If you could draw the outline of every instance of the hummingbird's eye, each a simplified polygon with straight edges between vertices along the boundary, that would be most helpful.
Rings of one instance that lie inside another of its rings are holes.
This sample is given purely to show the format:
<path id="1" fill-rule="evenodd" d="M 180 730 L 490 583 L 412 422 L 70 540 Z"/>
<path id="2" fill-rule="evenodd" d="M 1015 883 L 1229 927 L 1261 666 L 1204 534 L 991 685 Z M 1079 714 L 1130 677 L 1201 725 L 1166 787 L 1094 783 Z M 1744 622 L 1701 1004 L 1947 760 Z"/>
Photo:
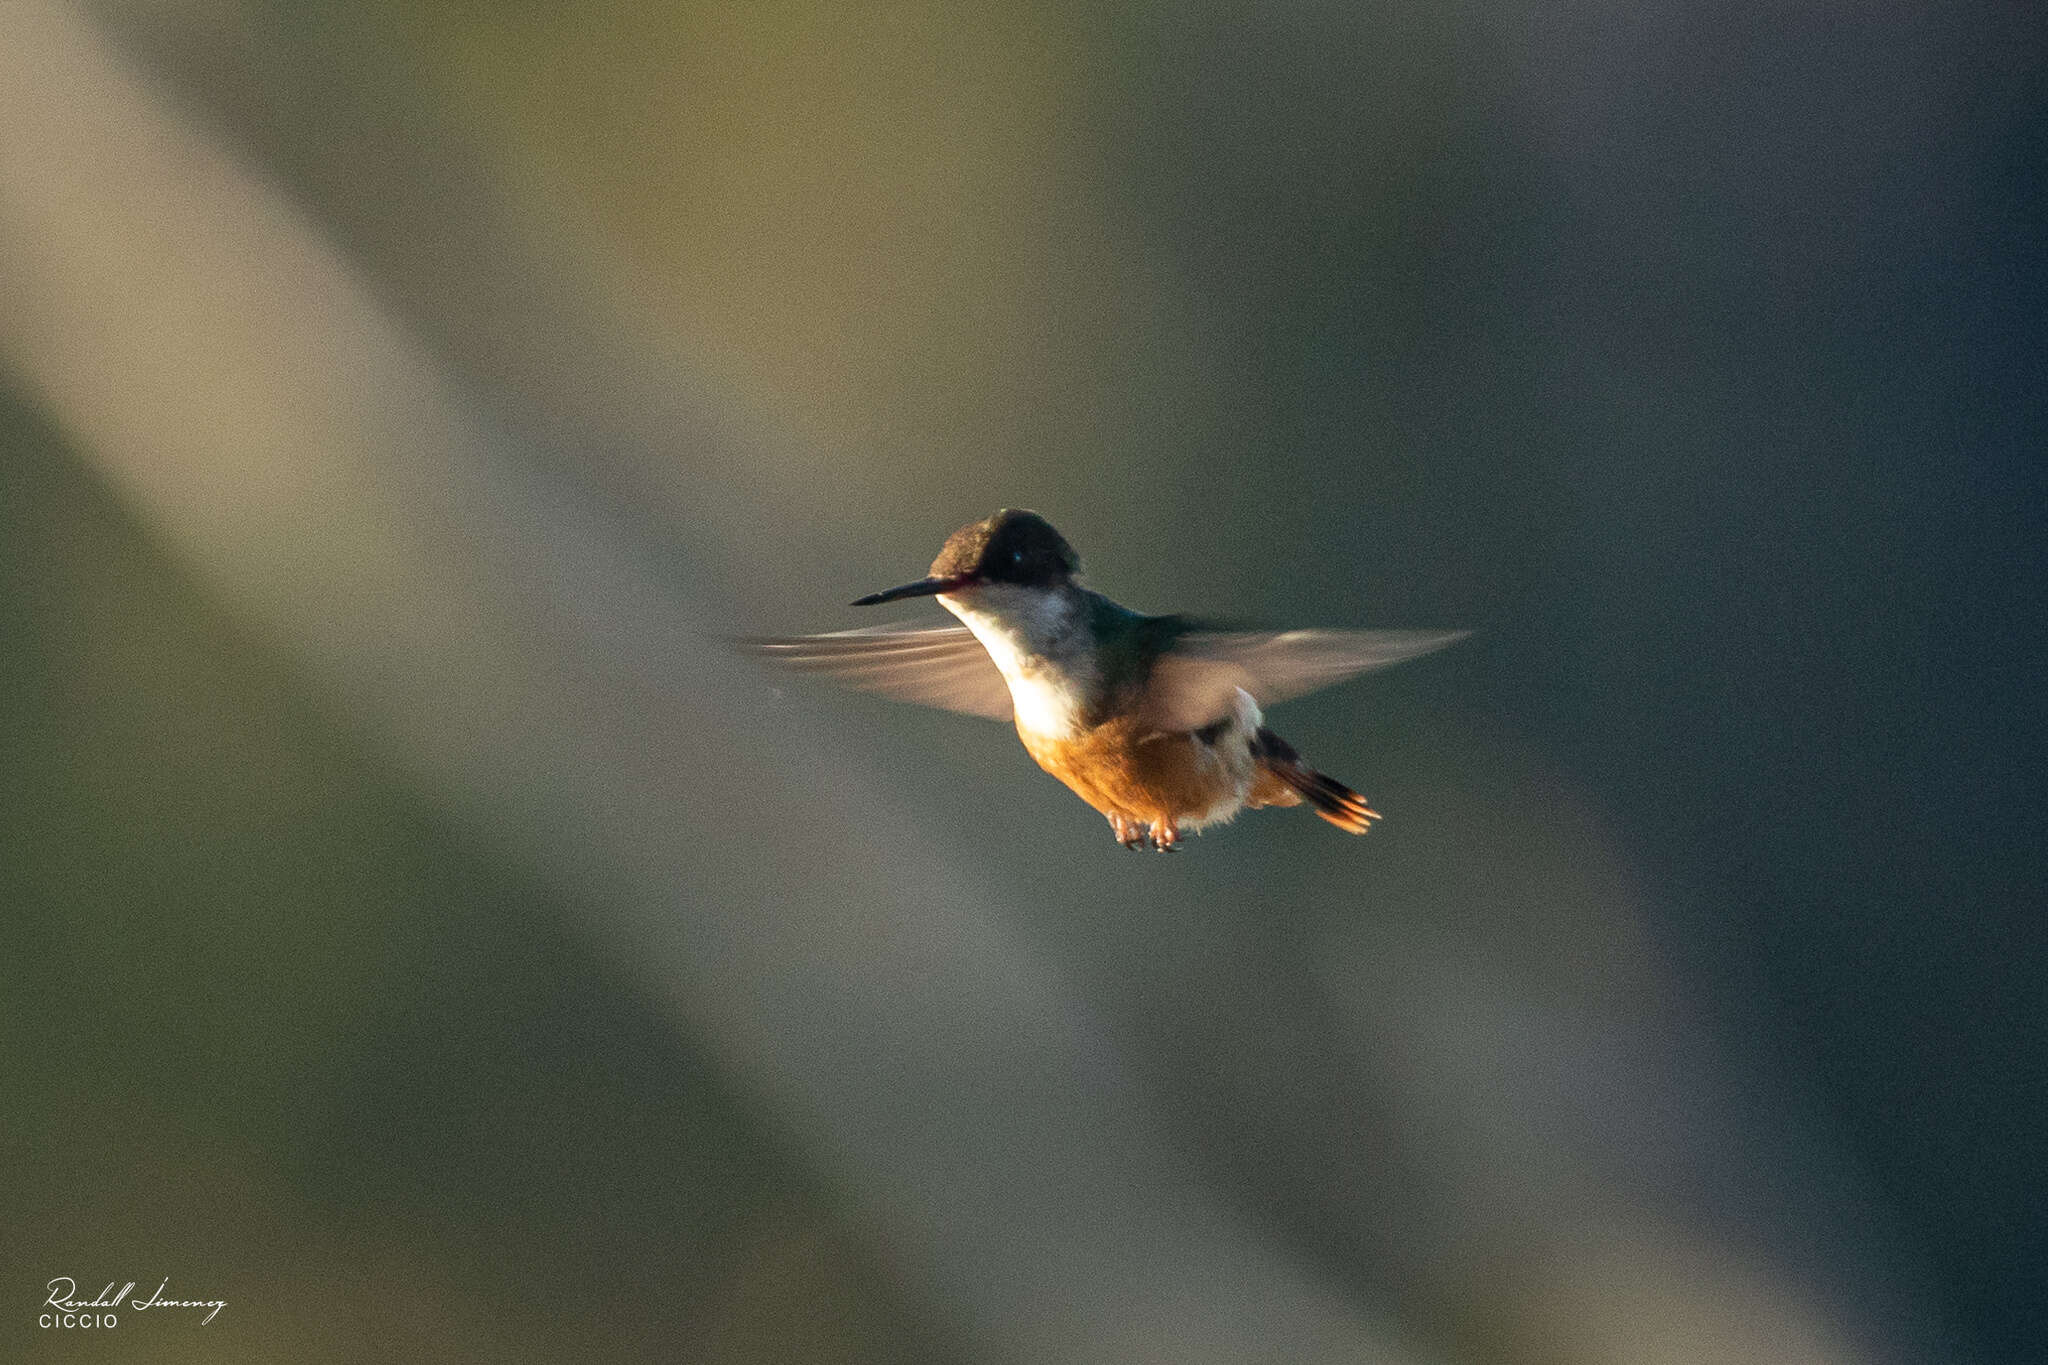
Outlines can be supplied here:
<path id="1" fill-rule="evenodd" d="M 1025 559 L 1025 552 L 1021 548 L 1013 551 L 1011 557 L 1013 564 L 1021 565 Z"/>

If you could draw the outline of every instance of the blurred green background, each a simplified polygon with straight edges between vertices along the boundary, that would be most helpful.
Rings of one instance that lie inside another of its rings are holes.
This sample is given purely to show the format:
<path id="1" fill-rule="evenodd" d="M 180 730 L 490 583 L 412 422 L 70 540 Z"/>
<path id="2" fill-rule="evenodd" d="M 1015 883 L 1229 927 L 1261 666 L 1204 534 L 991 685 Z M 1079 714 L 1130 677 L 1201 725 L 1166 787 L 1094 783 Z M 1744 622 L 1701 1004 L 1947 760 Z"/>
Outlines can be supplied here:
<path id="1" fill-rule="evenodd" d="M 25 1360 L 2027 1360 L 2048 1331 L 2042 838 L 2044 44 L 2024 6 L 761 5 L 21 0 L 0 64 L 0 1283 L 0 1331 Z M 1093 585 L 1134 606 L 1293 624 L 1477 627 L 1458 650 L 1282 709 L 1283 732 L 1390 816 L 1362 843 L 1288 812 L 1249 817 L 1171 859 L 1132 859 L 998 727 L 758 674 L 716 638 L 868 624 L 839 603 L 919 574 L 947 531 L 1004 504 L 1044 511 L 1082 552 Z M 56 1275 L 228 1301 L 211 1324 L 157 1309 L 99 1333 L 34 1326 Z"/>

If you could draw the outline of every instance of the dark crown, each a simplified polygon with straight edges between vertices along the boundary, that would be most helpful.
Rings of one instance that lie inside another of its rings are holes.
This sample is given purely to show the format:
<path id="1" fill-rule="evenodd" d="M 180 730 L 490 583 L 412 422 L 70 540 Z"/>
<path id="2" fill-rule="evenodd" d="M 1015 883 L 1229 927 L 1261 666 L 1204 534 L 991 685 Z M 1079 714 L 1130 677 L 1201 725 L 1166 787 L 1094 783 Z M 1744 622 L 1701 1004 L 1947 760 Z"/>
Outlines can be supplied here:
<path id="1" fill-rule="evenodd" d="M 1005 508 L 983 520 L 963 527 L 950 536 L 929 570 L 934 578 L 970 575 L 983 581 L 1028 586 L 1048 586 L 1071 578 L 1079 569 L 1078 556 L 1050 523 L 1033 511 Z"/>

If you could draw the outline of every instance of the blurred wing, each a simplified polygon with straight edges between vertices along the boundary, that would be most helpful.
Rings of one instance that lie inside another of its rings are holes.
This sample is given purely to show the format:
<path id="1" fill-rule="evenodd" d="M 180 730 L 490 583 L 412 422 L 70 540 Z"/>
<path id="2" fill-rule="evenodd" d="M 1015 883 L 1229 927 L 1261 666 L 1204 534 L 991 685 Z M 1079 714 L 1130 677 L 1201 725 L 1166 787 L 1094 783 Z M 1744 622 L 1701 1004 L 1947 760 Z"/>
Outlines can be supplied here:
<path id="1" fill-rule="evenodd" d="M 1262 707 L 1307 693 L 1367 671 L 1390 666 L 1452 644 L 1470 632 L 1460 630 L 1300 630 L 1269 632 L 1196 631 L 1180 635 L 1154 665 L 1147 719 L 1163 730 L 1197 729 L 1225 715 L 1238 688 L 1246 689 Z"/>
<path id="2" fill-rule="evenodd" d="M 1007 721 L 1012 717 L 1012 700 L 1006 681 L 979 641 L 964 626 L 924 627 L 898 624 L 817 635 L 740 641 L 748 651 L 798 671 L 820 674 L 846 685 L 921 704 Z"/>

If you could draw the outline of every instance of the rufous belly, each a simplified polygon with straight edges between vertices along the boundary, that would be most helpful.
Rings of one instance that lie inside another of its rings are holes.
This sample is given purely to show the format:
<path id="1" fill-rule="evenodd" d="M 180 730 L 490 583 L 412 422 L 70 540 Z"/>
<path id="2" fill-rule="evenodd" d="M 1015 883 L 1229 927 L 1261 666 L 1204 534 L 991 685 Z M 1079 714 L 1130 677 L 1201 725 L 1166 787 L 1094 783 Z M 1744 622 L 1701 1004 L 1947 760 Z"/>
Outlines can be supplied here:
<path id="1" fill-rule="evenodd" d="M 1137 719 L 1123 717 L 1066 738 L 1052 738 L 1019 728 L 1020 738 L 1037 763 L 1106 817 L 1191 829 L 1230 819 L 1243 806 L 1293 805 L 1301 798 L 1260 768 L 1250 753 L 1249 736 L 1234 726 L 1206 741 L 1195 733 L 1146 730 Z"/>

